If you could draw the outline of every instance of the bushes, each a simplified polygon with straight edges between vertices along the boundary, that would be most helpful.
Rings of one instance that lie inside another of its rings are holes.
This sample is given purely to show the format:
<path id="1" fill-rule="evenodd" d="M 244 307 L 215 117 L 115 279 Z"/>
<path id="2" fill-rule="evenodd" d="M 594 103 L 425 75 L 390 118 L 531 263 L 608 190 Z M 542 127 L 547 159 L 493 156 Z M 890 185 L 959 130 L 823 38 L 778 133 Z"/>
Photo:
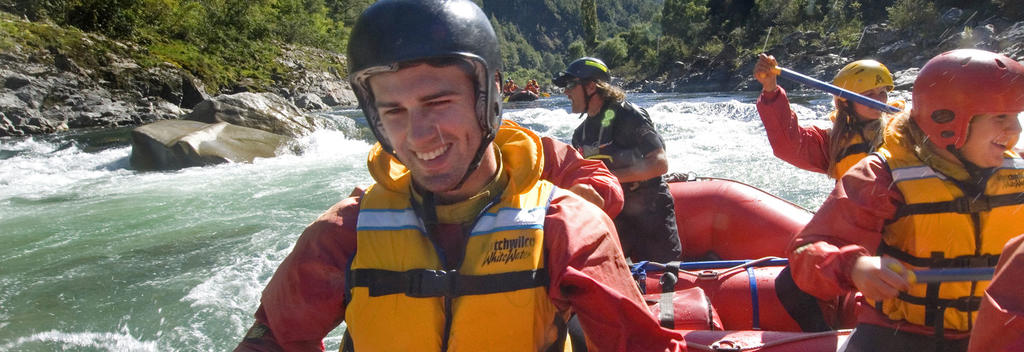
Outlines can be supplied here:
<path id="1" fill-rule="evenodd" d="M 600 43 L 595 50 L 595 56 L 602 59 L 608 66 L 615 67 L 625 64 L 629 58 L 626 41 L 621 37 L 614 37 Z"/>
<path id="2" fill-rule="evenodd" d="M 939 16 L 934 4 L 930 1 L 922 0 L 896 0 L 893 6 L 887 7 L 888 14 L 890 23 L 893 28 L 902 30 L 916 28 L 923 28 L 926 32 L 933 29 Z"/>
<path id="3" fill-rule="evenodd" d="M 255 81 L 261 85 L 270 83 L 270 77 L 282 70 L 273 60 L 280 54 L 280 44 L 298 44 L 340 52 L 344 52 L 351 20 L 373 0 L 0 0 L 0 9 L 36 20 L 48 20 L 63 26 L 73 26 L 84 31 L 101 33 L 112 38 L 131 41 L 147 46 L 152 53 L 187 69 L 207 83 L 207 87 L 214 90 L 233 85 L 244 77 Z"/>

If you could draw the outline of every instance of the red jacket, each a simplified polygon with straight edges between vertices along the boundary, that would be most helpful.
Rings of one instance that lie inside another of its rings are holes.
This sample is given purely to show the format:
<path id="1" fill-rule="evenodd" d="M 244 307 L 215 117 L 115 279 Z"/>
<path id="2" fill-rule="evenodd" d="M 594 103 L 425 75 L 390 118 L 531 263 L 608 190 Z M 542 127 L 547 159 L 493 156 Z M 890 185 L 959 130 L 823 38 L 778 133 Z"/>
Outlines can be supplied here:
<path id="1" fill-rule="evenodd" d="M 805 170 L 821 173 L 827 173 L 830 165 L 829 147 L 830 139 L 828 130 L 813 126 L 806 127 L 799 125 L 797 115 L 791 110 L 788 98 L 783 87 L 774 92 L 762 92 L 757 101 L 756 106 L 775 156 L 793 165 Z"/>
<path id="2" fill-rule="evenodd" d="M 853 265 L 860 256 L 874 255 L 882 240 L 882 231 L 887 220 L 894 218 L 898 207 L 905 203 L 903 196 L 896 188 L 890 186 L 893 182 L 892 174 L 878 155 L 869 155 L 848 171 L 837 183 L 835 188 L 803 230 L 794 238 L 787 250 L 793 279 L 802 290 L 822 300 L 829 300 L 841 295 L 856 291 L 850 275 Z M 925 335 L 933 335 L 933 328 L 891 320 L 873 308 L 863 304 L 859 309 L 858 320 L 863 323 L 896 328 L 900 330 Z M 946 338 L 953 339 L 966 338 L 967 334 L 947 331 Z"/>
<path id="3" fill-rule="evenodd" d="M 544 154 L 544 166 L 541 178 L 550 182 L 561 188 L 567 189 L 578 183 L 587 184 L 593 187 L 604 199 L 603 209 L 608 216 L 614 219 L 622 210 L 624 203 L 623 191 L 617 178 L 608 169 L 602 161 L 586 159 L 582 157 L 577 150 L 570 145 L 547 137 L 542 138 Z"/>
<path id="4" fill-rule="evenodd" d="M 612 221 L 579 198 L 562 196 L 553 201 L 546 216 L 544 241 L 551 281 L 548 292 L 550 298 L 559 309 L 571 308 L 577 314 L 590 342 L 600 351 L 685 351 L 681 333 L 661 328 L 648 311 L 623 260 Z M 255 315 L 257 321 L 268 328 L 261 337 L 244 339 L 236 351 L 323 351 L 322 339 L 344 320 L 346 271 L 356 249 L 356 223 L 360 198 L 348 198 L 335 205 L 304 231 L 291 253 L 281 264 L 263 292 L 260 306 Z M 439 231 L 442 237 L 462 236 L 461 224 L 441 224 Z M 441 239 L 437 242 L 446 245 L 461 242 Z M 445 251 L 458 250 L 445 247 Z"/>
<path id="5" fill-rule="evenodd" d="M 891 173 L 878 156 L 872 155 L 865 158 L 838 181 L 835 188 L 803 230 L 795 237 L 789 246 L 790 264 L 794 279 L 803 290 L 825 301 L 856 289 L 850 279 L 850 272 L 856 259 L 864 255 L 875 255 L 874 251 L 882 241 L 882 231 L 886 220 L 894 217 L 898 206 L 904 203 L 902 194 L 888 186 L 893 182 Z M 799 247 L 804 247 L 797 253 L 792 252 Z"/>
<path id="6" fill-rule="evenodd" d="M 1024 276 L 1024 235 L 1011 239 L 1003 250 L 992 281 L 986 291 L 972 334 L 969 347 L 970 352 L 993 351 L 1024 351 L 1024 284 L 1021 280 Z"/>

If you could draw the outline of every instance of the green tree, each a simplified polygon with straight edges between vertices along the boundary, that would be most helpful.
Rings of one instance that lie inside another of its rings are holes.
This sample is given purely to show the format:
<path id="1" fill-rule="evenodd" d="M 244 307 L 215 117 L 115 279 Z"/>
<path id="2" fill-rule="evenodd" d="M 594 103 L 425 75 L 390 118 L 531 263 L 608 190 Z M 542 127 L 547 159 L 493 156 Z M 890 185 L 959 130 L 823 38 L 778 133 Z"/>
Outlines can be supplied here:
<path id="1" fill-rule="evenodd" d="M 595 55 L 602 59 L 607 64 L 612 67 L 617 67 L 626 63 L 628 59 L 628 47 L 626 41 L 621 37 L 618 36 L 604 41 L 599 44 L 595 50 Z"/>
<path id="2" fill-rule="evenodd" d="M 689 41 L 695 41 L 704 38 L 706 29 L 709 27 L 708 16 L 708 0 L 666 0 L 663 7 L 662 14 L 662 26 L 664 34 Z"/>
<path id="3" fill-rule="evenodd" d="M 581 41 L 575 41 L 569 45 L 568 50 L 568 60 L 574 60 L 577 58 L 582 57 L 588 55 L 584 43 Z"/>
<path id="4" fill-rule="evenodd" d="M 581 22 L 583 28 L 585 44 L 588 50 L 592 50 L 597 46 L 598 42 L 597 36 L 598 34 L 598 28 L 597 9 L 595 0 L 581 0 L 580 6 Z"/>

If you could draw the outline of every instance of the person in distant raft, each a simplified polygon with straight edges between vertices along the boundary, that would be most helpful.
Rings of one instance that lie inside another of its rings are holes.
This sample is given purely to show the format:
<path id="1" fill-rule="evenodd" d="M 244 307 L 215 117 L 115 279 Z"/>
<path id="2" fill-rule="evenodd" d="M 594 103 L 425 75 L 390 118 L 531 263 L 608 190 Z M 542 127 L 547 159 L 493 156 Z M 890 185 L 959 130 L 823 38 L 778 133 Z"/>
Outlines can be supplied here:
<path id="1" fill-rule="evenodd" d="M 485 13 L 470 0 L 381 0 L 368 7 L 357 20 L 348 42 L 349 79 L 377 142 L 371 150 L 366 166 L 376 182 L 362 196 L 344 199 L 307 227 L 264 289 L 254 323 L 236 349 L 240 351 L 324 350 L 323 337 L 341 323 L 347 323 L 345 351 L 563 351 L 568 316 L 575 312 L 586 334 L 588 345 L 594 351 L 685 351 L 682 333 L 662 328 L 646 308 L 623 256 L 612 221 L 596 205 L 541 179 L 544 155 L 541 138 L 528 130 L 500 122 L 500 82 L 493 77 L 502 62 L 497 39 Z"/>
<path id="2" fill-rule="evenodd" d="M 610 84 L 610 75 L 607 67 L 600 59 L 584 57 L 574 61 L 554 79 L 554 85 L 563 88 L 571 103 L 572 112 L 588 116 L 576 129 L 572 138 L 572 145 L 582 152 L 585 158 L 602 160 L 622 184 L 625 200 L 623 211 L 614 219 L 624 254 L 635 261 L 647 260 L 662 262 L 679 260 L 682 248 L 677 230 L 673 199 L 662 176 L 669 170 L 663 142 L 645 110 L 625 101 L 624 91 Z"/>
<path id="3" fill-rule="evenodd" d="M 940 54 L 926 63 L 913 84 L 911 111 L 897 114 L 886 130 L 884 146 L 877 152 L 864 158 L 842 176 L 822 206 L 788 247 L 793 279 L 801 289 L 823 300 L 856 290 L 866 298 L 846 351 L 965 351 L 988 281 L 916 283 L 913 270 L 994 267 L 1006 242 L 1024 232 L 1024 160 L 1010 149 L 1018 142 L 1022 128 L 1017 117 L 1024 109 L 1024 65 L 1003 55 L 980 50 L 962 49 Z"/>
<path id="4" fill-rule="evenodd" d="M 540 88 L 536 80 L 532 79 L 527 82 L 527 86 L 523 89 L 539 96 L 540 94 Z"/>
<path id="5" fill-rule="evenodd" d="M 833 125 L 828 129 L 812 126 L 799 126 L 796 113 L 791 110 L 785 90 L 777 84 L 777 73 L 773 70 L 778 64 L 774 57 L 762 53 L 754 70 L 754 77 L 763 85 L 756 106 L 775 156 L 802 169 L 825 174 L 837 180 L 851 167 L 864 157 L 878 149 L 882 143 L 888 114 L 839 97 L 834 98 L 835 109 L 829 115 Z M 889 70 L 880 62 L 872 60 L 859 60 L 848 64 L 839 71 L 833 80 L 834 85 L 885 103 L 888 102 L 888 92 L 894 88 L 893 78 Z M 902 107 L 905 103 L 898 101 L 891 105 Z"/>

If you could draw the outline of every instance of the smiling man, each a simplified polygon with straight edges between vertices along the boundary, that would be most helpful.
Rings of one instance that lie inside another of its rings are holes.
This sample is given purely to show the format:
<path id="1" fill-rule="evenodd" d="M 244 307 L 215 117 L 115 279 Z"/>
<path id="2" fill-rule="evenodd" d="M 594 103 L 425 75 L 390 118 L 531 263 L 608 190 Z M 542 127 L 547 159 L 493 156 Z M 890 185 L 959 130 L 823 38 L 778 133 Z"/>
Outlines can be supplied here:
<path id="1" fill-rule="evenodd" d="M 372 148 L 367 164 L 375 183 L 361 196 L 342 200 L 307 228 L 265 288 L 255 321 L 237 351 L 322 350 L 324 336 L 342 322 L 347 323 L 346 349 L 362 351 L 561 351 L 565 343 L 567 318 L 575 312 L 586 334 L 589 347 L 597 351 L 684 351 L 681 334 L 661 328 L 647 310 L 622 255 L 611 220 L 596 206 L 541 179 L 544 154 L 540 137 L 525 129 L 501 122 L 499 81 L 494 80 L 501 59 L 495 34 L 483 12 L 469 0 L 382 0 L 371 6 L 358 19 L 349 41 L 350 79 L 366 118 L 379 143 Z"/>

